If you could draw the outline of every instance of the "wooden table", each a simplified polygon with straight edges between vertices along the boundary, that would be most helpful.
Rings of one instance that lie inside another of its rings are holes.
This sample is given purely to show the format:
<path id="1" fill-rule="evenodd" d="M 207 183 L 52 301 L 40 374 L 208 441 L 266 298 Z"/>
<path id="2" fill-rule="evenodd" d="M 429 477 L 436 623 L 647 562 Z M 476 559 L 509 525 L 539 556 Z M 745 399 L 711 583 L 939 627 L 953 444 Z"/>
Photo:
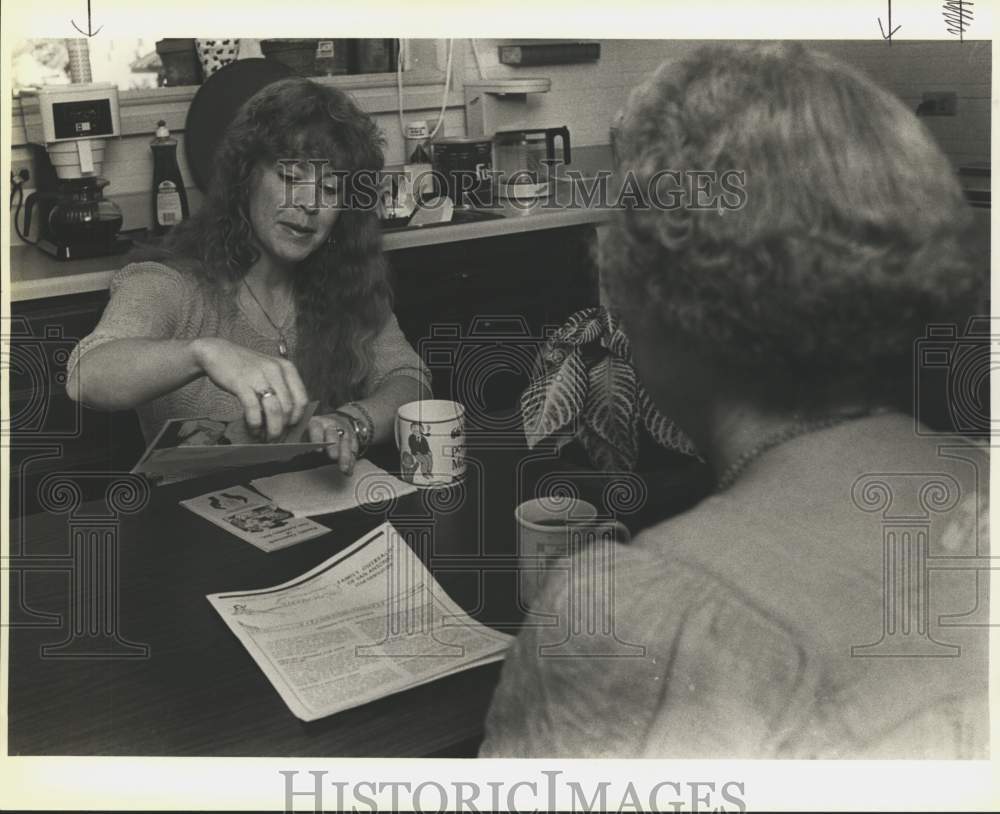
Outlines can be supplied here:
<path id="1" fill-rule="evenodd" d="M 508 440 L 468 438 L 468 474 L 460 486 L 405 496 L 398 503 L 317 518 L 331 529 L 328 535 L 273 553 L 263 553 L 179 506 L 176 501 L 280 470 L 274 467 L 234 472 L 151 490 L 148 501 L 120 485 L 101 502 L 77 502 L 71 477 L 47 483 L 49 512 L 12 520 L 9 592 L 11 605 L 10 748 L 11 755 L 286 756 L 457 756 L 474 754 L 501 664 L 474 669 L 307 724 L 297 720 L 205 598 L 208 593 L 272 586 L 310 569 L 388 518 L 415 549 L 448 593 L 481 622 L 514 633 L 523 614 L 516 601 L 516 536 L 512 511 L 517 502 L 558 487 L 572 488 L 633 528 L 687 507 L 704 487 L 704 474 L 695 463 L 661 477 L 645 500 L 641 493 L 648 483 L 631 474 L 608 478 L 565 465 L 546 452 L 531 453 Z M 382 449 L 372 454 L 377 463 L 390 468 L 395 451 Z M 297 469 L 324 462 L 316 456 L 298 461 Z"/>

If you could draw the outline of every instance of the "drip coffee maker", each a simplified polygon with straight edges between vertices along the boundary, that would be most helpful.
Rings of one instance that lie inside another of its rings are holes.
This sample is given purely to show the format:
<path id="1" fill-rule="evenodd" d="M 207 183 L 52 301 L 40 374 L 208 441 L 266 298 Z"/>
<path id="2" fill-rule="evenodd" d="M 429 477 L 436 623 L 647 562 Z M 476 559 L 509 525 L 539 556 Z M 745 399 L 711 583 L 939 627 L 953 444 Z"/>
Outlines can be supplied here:
<path id="1" fill-rule="evenodd" d="M 132 243 L 118 236 L 123 220 L 121 210 L 114 202 L 104 197 L 103 191 L 109 182 L 99 176 L 107 138 L 120 135 L 117 87 L 109 83 L 90 83 L 64 86 L 42 87 L 37 93 L 44 145 L 32 144 L 37 190 L 25 200 L 25 235 L 29 234 L 33 220 L 39 222 L 37 247 L 61 261 L 118 254 L 127 250 Z"/>
<path id="2" fill-rule="evenodd" d="M 568 165 L 571 161 L 570 131 L 567 126 L 537 127 L 537 121 L 545 117 L 541 97 L 550 90 L 551 82 L 545 78 L 510 78 L 506 79 L 467 81 L 464 86 L 466 105 L 466 126 L 469 136 L 492 138 L 494 146 L 494 168 L 501 186 L 496 190 L 500 197 L 521 200 L 543 197 L 549 194 L 550 182 L 555 175 L 557 164 Z M 558 158 L 555 147 L 556 139 L 561 142 L 562 158 Z"/>

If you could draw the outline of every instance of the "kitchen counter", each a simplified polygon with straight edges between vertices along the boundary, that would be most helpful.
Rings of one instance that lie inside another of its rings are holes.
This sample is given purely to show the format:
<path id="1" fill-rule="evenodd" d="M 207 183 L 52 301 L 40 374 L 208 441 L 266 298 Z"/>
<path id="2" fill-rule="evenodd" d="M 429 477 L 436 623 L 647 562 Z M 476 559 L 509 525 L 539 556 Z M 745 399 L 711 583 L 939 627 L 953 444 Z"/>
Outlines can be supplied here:
<path id="1" fill-rule="evenodd" d="M 603 222 L 609 215 L 609 211 L 581 208 L 546 208 L 542 205 L 522 210 L 505 203 L 503 209 L 491 209 L 504 217 L 473 223 L 422 227 L 388 232 L 383 237 L 384 249 L 389 252 L 418 247 Z M 11 301 L 16 302 L 92 292 L 106 289 L 114 272 L 120 267 L 123 256 L 64 261 L 57 261 L 34 247 L 21 245 L 10 248 Z"/>

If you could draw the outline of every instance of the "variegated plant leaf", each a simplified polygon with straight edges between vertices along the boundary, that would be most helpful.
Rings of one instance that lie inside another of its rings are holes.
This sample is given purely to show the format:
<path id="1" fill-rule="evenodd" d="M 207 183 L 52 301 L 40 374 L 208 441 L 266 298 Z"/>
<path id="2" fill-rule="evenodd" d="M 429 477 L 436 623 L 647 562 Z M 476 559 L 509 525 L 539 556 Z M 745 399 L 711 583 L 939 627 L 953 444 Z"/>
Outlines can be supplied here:
<path id="1" fill-rule="evenodd" d="M 629 362 L 609 354 L 591 367 L 588 378 L 589 384 L 583 409 L 583 422 L 581 433 L 595 435 L 615 450 L 626 469 L 633 469 L 638 456 L 637 422 L 638 416 L 635 408 L 638 394 L 638 381 L 634 370 Z M 586 448 L 596 450 L 599 446 L 591 439 L 582 439 Z"/>
<path id="2" fill-rule="evenodd" d="M 575 346 L 581 346 L 597 342 L 606 328 L 604 321 L 607 310 L 600 306 L 579 310 L 571 315 L 567 321 L 552 337 L 550 341 Z"/>
<path id="3" fill-rule="evenodd" d="M 572 427 L 578 420 L 584 405 L 588 380 L 586 368 L 576 348 L 572 348 L 558 357 L 559 361 L 555 362 L 553 357 L 544 363 L 546 370 L 544 374 L 533 379 L 521 397 L 521 408 L 522 424 L 529 448 L 533 448 L 543 440 Z M 559 447 L 563 446 L 572 438 L 568 431 L 565 438 L 556 440 Z"/>
<path id="4" fill-rule="evenodd" d="M 664 448 L 690 455 L 697 455 L 693 444 L 674 422 L 665 416 L 658 410 L 639 381 L 638 386 L 638 402 L 641 421 L 655 442 Z M 631 362 L 631 345 L 627 335 L 620 327 L 620 323 L 612 313 L 606 311 L 608 332 L 602 338 L 602 343 L 617 357 Z"/>
<path id="5" fill-rule="evenodd" d="M 563 365 L 570 354 L 578 354 L 578 349 L 571 344 L 549 340 L 543 347 L 535 361 L 535 370 L 532 376 L 533 380 L 556 374 Z"/>
<path id="6" fill-rule="evenodd" d="M 631 362 L 632 355 L 631 350 L 631 344 L 627 336 L 620 328 L 616 327 L 612 332 L 605 337 L 602 337 L 602 344 L 615 356 L 621 359 Z"/>
<path id="7" fill-rule="evenodd" d="M 674 422 L 660 412 L 641 383 L 638 388 L 639 403 L 639 413 L 643 425 L 656 443 L 662 447 L 691 456 L 700 457 L 693 443 Z"/>
<path id="8" fill-rule="evenodd" d="M 538 357 L 531 383 L 521 398 L 522 420 L 529 448 L 550 437 L 559 449 L 576 435 L 594 466 L 607 471 L 633 470 L 638 460 L 639 428 L 641 423 L 657 443 L 666 448 L 691 455 L 698 455 L 692 443 L 674 423 L 659 412 L 640 383 L 631 362 L 631 345 L 616 317 L 602 306 L 576 312 L 546 343 Z M 595 348 L 599 350 L 599 360 L 593 361 Z"/>
<path id="9" fill-rule="evenodd" d="M 599 341 L 601 346 L 620 359 L 631 361 L 631 343 L 626 333 L 622 330 L 620 320 L 611 312 L 605 308 L 601 307 L 601 313 L 599 317 L 601 325 L 601 331 Z"/>

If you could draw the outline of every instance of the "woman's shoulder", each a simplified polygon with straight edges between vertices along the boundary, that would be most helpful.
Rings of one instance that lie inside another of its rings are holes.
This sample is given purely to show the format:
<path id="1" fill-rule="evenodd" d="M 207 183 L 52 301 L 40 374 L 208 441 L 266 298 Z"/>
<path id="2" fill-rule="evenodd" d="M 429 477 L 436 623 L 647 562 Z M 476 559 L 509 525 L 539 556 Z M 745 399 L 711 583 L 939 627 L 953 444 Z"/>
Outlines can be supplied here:
<path id="1" fill-rule="evenodd" d="M 547 622 L 524 626 L 508 655 L 489 719 L 484 754 L 491 756 L 627 757 L 647 754 L 679 755 L 689 746 L 695 755 L 711 746 L 694 742 L 696 732 L 686 725 L 688 713 L 734 713 L 742 696 L 755 690 L 761 701 L 800 696 L 807 657 L 792 632 L 729 586 L 695 564 L 665 557 L 643 546 L 639 538 L 628 545 L 594 543 L 558 562 L 530 613 Z M 665 693 L 669 693 L 672 710 L 680 710 L 665 728 L 661 723 Z M 686 736 L 660 744 L 661 733 L 683 728 Z M 708 726 L 708 733 L 724 731 Z"/>
<path id="2" fill-rule="evenodd" d="M 184 332 L 197 331 L 208 322 L 214 322 L 217 309 L 215 299 L 207 285 L 194 273 L 182 265 L 156 260 L 143 259 L 127 263 L 113 275 L 110 284 L 111 305 L 120 311 L 124 309 L 135 314 L 147 314 L 168 315 L 175 330 Z"/>
<path id="3" fill-rule="evenodd" d="M 594 542 L 578 551 L 564 563 L 568 572 L 558 596 L 551 597 L 555 604 L 592 589 L 595 595 L 607 585 L 614 585 L 615 614 L 621 624 L 637 625 L 650 635 L 658 636 L 669 619 L 680 627 L 689 622 L 691 607 L 705 608 L 708 597 L 716 613 L 731 615 L 740 625 L 756 615 L 755 626 L 768 625 L 778 628 L 785 627 L 780 619 L 755 606 L 754 596 L 698 558 L 685 556 L 685 552 L 673 552 L 670 545 L 671 523 L 666 521 L 643 531 L 629 544 Z M 650 629 L 648 622 L 653 619 L 659 619 Z"/>
<path id="4" fill-rule="evenodd" d="M 127 263 L 112 275 L 109 292 L 113 295 L 127 292 L 130 298 L 151 299 L 171 304 L 202 308 L 212 299 L 212 288 L 208 281 L 191 266 L 183 261 L 174 262 L 161 259 L 138 259 Z"/>
<path id="5" fill-rule="evenodd" d="M 127 263 L 112 275 L 110 289 L 112 294 L 124 287 L 137 288 L 142 287 L 151 290 L 173 289 L 180 292 L 193 291 L 197 288 L 197 282 L 190 272 L 158 260 L 137 260 Z"/>
<path id="6" fill-rule="evenodd" d="M 707 668 L 711 665 L 723 670 L 728 663 L 748 664 L 778 686 L 782 675 L 800 675 L 810 657 L 810 647 L 799 628 L 776 608 L 761 600 L 757 593 L 712 567 L 712 562 L 671 550 L 671 528 L 676 526 L 667 521 L 637 535 L 630 544 L 592 544 L 575 553 L 567 564 L 567 578 L 558 580 L 540 610 L 566 619 L 570 630 L 591 628 L 598 620 L 579 617 L 601 607 L 613 630 L 613 639 L 638 645 L 647 658 L 663 667 L 672 663 L 671 653 L 685 652 L 685 659 Z M 596 643 L 586 642 L 581 654 Z M 597 643 L 598 651 L 606 645 Z"/>

